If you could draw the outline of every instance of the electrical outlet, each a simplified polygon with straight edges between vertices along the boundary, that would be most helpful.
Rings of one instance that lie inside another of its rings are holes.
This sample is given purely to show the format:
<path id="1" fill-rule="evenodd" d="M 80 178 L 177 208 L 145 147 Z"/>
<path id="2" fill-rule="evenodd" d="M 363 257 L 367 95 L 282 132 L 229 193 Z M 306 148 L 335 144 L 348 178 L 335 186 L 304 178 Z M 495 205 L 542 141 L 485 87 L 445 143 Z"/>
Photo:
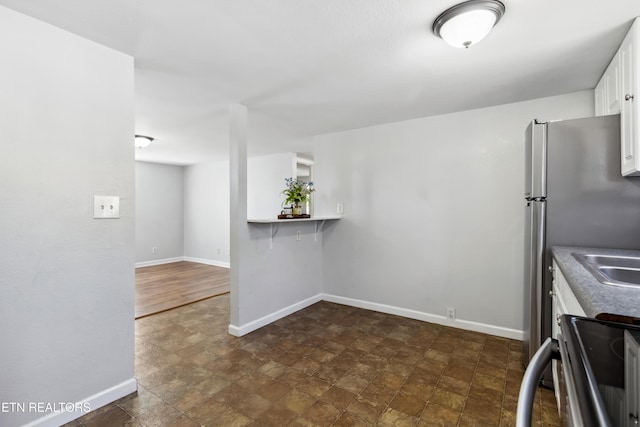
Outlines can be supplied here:
<path id="1" fill-rule="evenodd" d="M 299 241 L 301 240 L 301 232 L 298 230 L 296 233 L 296 240 Z"/>
<path id="2" fill-rule="evenodd" d="M 342 203 L 337 203 L 337 213 L 339 214 L 343 214 L 344 212 L 344 208 Z"/>
<path id="3" fill-rule="evenodd" d="M 446 315 L 448 319 L 455 320 L 456 316 L 456 311 L 455 307 L 447 307 L 446 310 Z"/>
<path id="4" fill-rule="evenodd" d="M 158 248 L 156 247 L 152 247 L 152 254 L 157 254 L 158 252 Z"/>
<path id="5" fill-rule="evenodd" d="M 221 248 L 217 248 L 216 253 L 219 254 L 221 253 Z"/>

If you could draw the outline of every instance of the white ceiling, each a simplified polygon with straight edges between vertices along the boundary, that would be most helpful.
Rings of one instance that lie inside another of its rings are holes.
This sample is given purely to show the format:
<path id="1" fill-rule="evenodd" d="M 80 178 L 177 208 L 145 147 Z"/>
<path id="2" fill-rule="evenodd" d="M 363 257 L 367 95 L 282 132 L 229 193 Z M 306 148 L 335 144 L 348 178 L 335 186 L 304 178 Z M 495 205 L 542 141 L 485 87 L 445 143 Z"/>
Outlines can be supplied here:
<path id="1" fill-rule="evenodd" d="M 138 160 L 178 164 L 189 164 L 226 159 L 228 150 L 227 105 L 241 102 L 249 108 L 249 154 L 285 151 L 310 151 L 313 135 L 593 88 L 640 9 L 639 0 L 505 0 L 506 14 L 486 39 L 466 50 L 452 48 L 431 33 L 431 23 L 443 11 L 458 2 L 453 0 L 0 0 L 0 4 L 126 53 L 135 57 L 136 132 L 157 138 L 150 147 L 135 151 Z"/>

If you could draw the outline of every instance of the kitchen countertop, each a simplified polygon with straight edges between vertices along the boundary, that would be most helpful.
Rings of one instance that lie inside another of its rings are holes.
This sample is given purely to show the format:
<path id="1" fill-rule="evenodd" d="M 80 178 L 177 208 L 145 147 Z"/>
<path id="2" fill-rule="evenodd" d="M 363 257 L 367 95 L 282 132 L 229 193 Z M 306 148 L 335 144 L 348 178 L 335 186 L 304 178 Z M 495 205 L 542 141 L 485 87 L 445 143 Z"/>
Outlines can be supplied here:
<path id="1" fill-rule="evenodd" d="M 640 287 L 632 288 L 602 284 L 573 257 L 572 253 L 592 254 L 640 257 L 640 250 L 630 250 L 595 248 L 559 246 L 553 246 L 552 251 L 553 256 L 561 270 L 575 296 L 587 315 L 601 320 L 640 321 Z M 619 316 L 636 319 L 615 319 Z"/>

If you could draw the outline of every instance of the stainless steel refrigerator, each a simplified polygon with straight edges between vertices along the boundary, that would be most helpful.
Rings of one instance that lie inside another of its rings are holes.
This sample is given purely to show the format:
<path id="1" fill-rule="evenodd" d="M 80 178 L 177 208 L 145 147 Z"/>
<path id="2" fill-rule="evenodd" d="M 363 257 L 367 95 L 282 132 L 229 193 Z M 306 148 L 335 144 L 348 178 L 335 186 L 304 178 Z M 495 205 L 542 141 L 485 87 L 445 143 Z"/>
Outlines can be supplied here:
<path id="1" fill-rule="evenodd" d="M 532 122 L 526 129 L 525 162 L 525 192 L 526 206 L 525 237 L 524 360 L 526 365 L 546 337 L 550 336 L 552 317 L 550 292 L 552 288 L 552 275 L 549 269 L 552 263 L 551 247 L 555 245 L 636 249 L 640 248 L 640 179 L 621 177 L 620 164 L 620 115 L 597 117 L 544 123 Z M 553 387 L 550 369 L 542 378 L 543 385 Z"/>

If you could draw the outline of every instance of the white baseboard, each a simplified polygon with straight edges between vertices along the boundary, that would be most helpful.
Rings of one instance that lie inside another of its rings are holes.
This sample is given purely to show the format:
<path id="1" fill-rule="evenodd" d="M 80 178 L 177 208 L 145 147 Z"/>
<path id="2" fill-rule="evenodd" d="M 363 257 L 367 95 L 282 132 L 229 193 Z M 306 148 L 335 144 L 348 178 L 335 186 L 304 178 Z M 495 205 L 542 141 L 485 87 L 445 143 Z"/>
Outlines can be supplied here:
<path id="1" fill-rule="evenodd" d="M 184 261 L 194 262 L 209 265 L 222 267 L 226 268 L 230 268 L 230 262 L 226 262 L 222 261 L 206 259 L 190 257 L 189 257 L 184 256 Z"/>
<path id="2" fill-rule="evenodd" d="M 147 261 L 139 262 L 135 263 L 135 268 L 145 267 L 165 264 L 183 261 L 185 260 L 184 257 L 175 257 L 173 258 L 169 258 Z"/>
<path id="3" fill-rule="evenodd" d="M 367 309 L 384 313 L 391 314 L 441 325 L 493 335 L 516 340 L 523 340 L 524 336 L 523 331 L 470 321 L 459 319 L 452 320 L 448 319 L 444 316 L 403 308 L 382 304 L 328 294 L 321 294 L 322 300 L 355 307 Z"/>
<path id="4" fill-rule="evenodd" d="M 451 320 L 444 316 L 372 302 L 327 294 L 318 294 L 318 295 L 296 303 L 242 326 L 229 325 L 228 330 L 229 334 L 239 337 L 247 334 L 273 322 L 322 300 L 340 304 L 394 315 L 452 327 L 522 341 L 524 337 L 523 331 L 487 324 L 459 319 Z"/>
<path id="5" fill-rule="evenodd" d="M 317 295 L 296 303 L 270 314 L 251 322 L 241 326 L 229 325 L 228 330 L 229 334 L 239 337 L 245 335 L 284 317 L 285 317 L 295 312 L 321 301 L 321 294 Z"/>
<path id="6" fill-rule="evenodd" d="M 139 262 L 135 263 L 135 268 L 145 267 L 165 264 L 183 261 L 195 262 L 198 263 L 227 268 L 230 268 L 230 263 L 228 262 L 213 260 L 199 258 L 189 257 L 176 257 L 172 258 L 168 258 L 148 261 Z"/>
<path id="7" fill-rule="evenodd" d="M 86 406 L 91 412 L 99 408 L 115 401 L 137 390 L 137 381 L 135 377 L 93 395 L 77 403 L 83 404 L 87 404 Z M 49 414 L 25 425 L 24 427 L 57 427 L 79 418 L 87 413 L 81 410 L 72 412 L 57 412 Z"/>

